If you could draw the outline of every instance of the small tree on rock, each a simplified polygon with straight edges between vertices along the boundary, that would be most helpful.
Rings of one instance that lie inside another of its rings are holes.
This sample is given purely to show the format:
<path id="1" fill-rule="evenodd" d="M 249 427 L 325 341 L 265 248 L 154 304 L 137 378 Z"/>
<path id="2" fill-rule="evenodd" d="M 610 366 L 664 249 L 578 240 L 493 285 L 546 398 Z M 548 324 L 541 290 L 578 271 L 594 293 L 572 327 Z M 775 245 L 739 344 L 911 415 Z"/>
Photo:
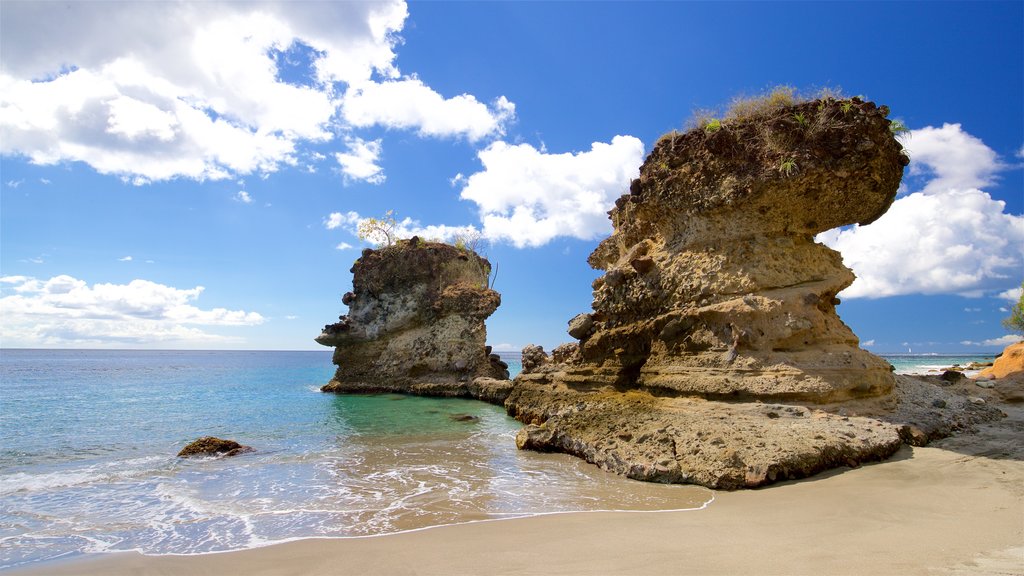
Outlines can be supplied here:
<path id="1" fill-rule="evenodd" d="M 373 218 L 368 218 L 359 222 L 357 230 L 360 240 L 372 242 L 379 247 L 391 246 L 396 241 L 397 221 L 394 216 L 394 210 L 387 210 L 381 219 Z"/>

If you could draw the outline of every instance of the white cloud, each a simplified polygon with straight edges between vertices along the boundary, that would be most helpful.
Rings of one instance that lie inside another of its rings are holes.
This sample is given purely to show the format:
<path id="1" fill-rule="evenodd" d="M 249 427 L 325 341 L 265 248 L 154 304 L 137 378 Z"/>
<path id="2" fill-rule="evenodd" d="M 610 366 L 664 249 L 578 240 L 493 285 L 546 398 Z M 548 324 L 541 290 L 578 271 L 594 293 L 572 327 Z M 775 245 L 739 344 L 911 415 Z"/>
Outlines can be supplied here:
<path id="1" fill-rule="evenodd" d="M 133 257 L 129 255 L 119 258 L 118 257 L 118 261 L 124 262 L 128 262 L 133 260 Z"/>
<path id="2" fill-rule="evenodd" d="M 344 214 L 337 212 L 331 213 L 328 217 L 324 219 L 324 226 L 328 229 L 335 229 L 343 226 L 354 231 L 360 219 L 360 215 L 352 210 Z"/>
<path id="3" fill-rule="evenodd" d="M 636 176 L 643 159 L 643 144 L 633 136 L 615 136 L 610 143 L 595 142 L 589 151 L 574 153 L 548 154 L 528 144 L 511 145 L 498 140 L 477 154 L 485 169 L 466 178 L 460 197 L 475 202 L 479 207 L 484 235 L 490 239 L 508 241 L 518 247 L 541 246 L 558 236 L 591 239 L 610 232 L 611 228 L 606 212 L 613 206 L 615 199 L 628 189 L 629 181 Z"/>
<path id="4" fill-rule="evenodd" d="M 521 346 L 503 342 L 492 346 L 492 351 L 497 353 L 498 352 L 513 352 L 517 353 L 522 351 L 523 346 Z"/>
<path id="5" fill-rule="evenodd" d="M 423 225 L 417 220 L 407 217 L 399 221 L 396 221 L 392 236 L 397 239 L 405 239 L 417 236 L 426 240 L 436 240 L 450 242 L 459 237 L 476 236 L 482 234 L 475 226 L 469 225 L 454 226 L 450 225 Z M 359 226 L 370 218 L 361 217 L 357 212 L 351 211 L 346 213 L 334 212 L 324 219 L 324 228 L 331 229 L 342 228 L 354 236 L 358 236 Z M 344 242 L 335 247 L 340 250 L 353 247 Z M 366 239 L 372 242 L 383 242 L 383 238 L 371 238 Z"/>
<path id="6" fill-rule="evenodd" d="M 927 127 L 911 131 L 905 142 L 911 158 L 909 169 L 910 175 L 927 175 L 931 178 L 921 191 L 928 194 L 942 193 L 952 189 L 961 190 L 981 188 L 992 183 L 994 176 L 1003 166 L 999 161 L 997 154 L 979 139 L 963 131 L 961 125 L 946 123 L 941 128 Z"/>
<path id="7" fill-rule="evenodd" d="M 1011 289 L 998 293 L 997 297 L 1003 299 L 1013 302 L 1016 302 L 1020 300 L 1023 291 L 1022 287 L 1019 287 Z"/>
<path id="8" fill-rule="evenodd" d="M 338 250 L 347 250 L 353 248 L 353 246 L 352 245 L 347 243 L 348 242 L 342 242 L 334 247 Z"/>
<path id="9" fill-rule="evenodd" d="M 963 345 L 972 346 L 986 346 L 991 347 L 995 346 L 1004 347 L 1021 341 L 1023 337 L 1016 335 L 1005 335 L 999 338 L 987 339 L 979 342 L 966 340 L 959 342 Z"/>
<path id="10" fill-rule="evenodd" d="M 238 192 L 234 197 L 235 200 L 243 203 L 248 204 L 252 203 L 252 199 L 248 192 L 243 190 Z"/>
<path id="11" fill-rule="evenodd" d="M 481 232 L 473 225 L 454 226 L 450 225 L 423 225 L 418 221 L 408 217 L 397 223 L 396 232 L 396 238 L 409 238 L 416 236 L 428 240 L 437 240 L 447 242 L 451 242 L 460 237 L 478 236 Z"/>
<path id="12" fill-rule="evenodd" d="M 298 319 L 298 316 L 296 315 L 286 315 L 285 318 L 287 320 L 293 320 Z"/>
<path id="13" fill-rule="evenodd" d="M 842 253 L 844 262 L 858 275 L 856 281 L 840 295 L 847 298 L 866 297 L 871 298 L 907 294 L 956 294 L 976 296 L 1005 287 L 1010 279 L 1016 281 L 1024 264 L 1024 216 L 1005 213 L 1005 203 L 972 186 L 991 183 L 1002 166 L 993 152 L 978 139 L 963 132 L 958 124 L 946 124 L 941 129 L 927 128 L 911 132 L 911 172 L 930 175 L 921 190 L 897 199 L 887 213 L 871 225 L 837 229 L 820 234 L 817 239 Z"/>
<path id="14" fill-rule="evenodd" d="M 0 334 L 5 346 L 28 346 L 66 344 L 131 344 L 224 341 L 224 337 L 206 332 L 195 326 L 248 326 L 260 324 L 265 320 L 259 313 L 220 308 L 200 309 L 190 303 L 198 299 L 204 288 L 180 289 L 144 280 L 137 279 L 125 284 L 95 284 L 91 286 L 84 281 L 62 274 L 45 280 L 22 276 L 0 277 L 0 288 L 6 294 L 0 297 L 0 315 L 4 318 Z"/>
<path id="15" fill-rule="evenodd" d="M 966 307 L 968 308 L 964 308 L 964 312 L 973 313 L 980 312 L 982 308 L 976 308 Z"/>
<path id="16" fill-rule="evenodd" d="M 29 2 L 6 2 L 0 31 L 0 154 L 23 156 L 40 165 L 80 161 L 105 174 L 111 174 L 137 185 L 180 177 L 218 180 L 254 173 L 262 178 L 286 165 L 314 171 L 313 165 L 299 162 L 307 156 L 305 147 L 333 141 L 336 134 L 374 125 L 413 130 L 428 136 L 463 135 L 472 140 L 498 133 L 514 115 L 514 105 L 501 96 L 490 108 L 468 94 L 445 99 L 413 76 L 402 78 L 393 61 L 408 11 L 404 1 L 366 2 L 98 2 L 85 0 L 66 4 L 53 11 L 52 5 Z"/>
<path id="17" fill-rule="evenodd" d="M 373 184 L 380 184 L 384 182 L 386 177 L 378 163 L 380 157 L 382 140 L 378 139 L 371 141 L 366 141 L 357 137 L 346 137 L 345 142 L 348 152 L 334 154 L 347 181 L 354 180 L 361 180 Z"/>
<path id="18" fill-rule="evenodd" d="M 52 182 L 48 179 L 44 178 L 40 178 L 39 180 L 41 184 L 48 185 Z"/>
<path id="19" fill-rule="evenodd" d="M 6 182 L 6 186 L 10 188 L 15 189 L 19 187 L 24 181 L 24 179 L 20 179 L 18 180 L 10 180 Z"/>
<path id="20" fill-rule="evenodd" d="M 874 339 L 870 339 L 865 341 L 861 343 L 861 346 L 866 347 L 870 347 L 874 346 L 876 342 Z"/>
<path id="21" fill-rule="evenodd" d="M 416 78 L 405 78 L 397 81 L 367 82 L 355 85 L 346 92 L 342 109 L 345 120 L 350 124 L 357 127 L 383 126 L 389 128 L 418 130 L 421 135 L 436 137 L 465 136 L 471 140 L 478 140 L 486 136 L 503 134 L 505 124 L 514 118 L 516 107 L 503 96 L 498 98 L 490 108 L 471 95 L 465 94 L 446 99 Z"/>

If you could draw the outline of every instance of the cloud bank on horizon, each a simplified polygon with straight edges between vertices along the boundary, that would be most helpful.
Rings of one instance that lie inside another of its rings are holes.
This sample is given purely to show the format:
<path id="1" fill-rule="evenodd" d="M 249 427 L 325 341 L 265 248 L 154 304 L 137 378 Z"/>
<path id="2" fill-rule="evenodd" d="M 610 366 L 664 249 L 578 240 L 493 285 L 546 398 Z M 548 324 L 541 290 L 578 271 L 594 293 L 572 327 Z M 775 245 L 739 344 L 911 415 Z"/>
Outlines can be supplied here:
<path id="1" fill-rule="evenodd" d="M 444 239 L 470 234 L 523 249 L 537 249 L 563 238 L 595 241 L 612 231 L 606 213 L 630 184 L 645 156 L 645 144 L 635 136 L 620 133 L 606 142 L 580 142 L 581 149 L 559 152 L 526 143 L 512 133 L 519 111 L 505 94 L 486 101 L 471 94 L 442 94 L 396 63 L 410 9 L 403 1 L 368 3 L 340 2 L 69 3 L 56 12 L 50 3 L 9 1 L 4 3 L 0 55 L 0 155 L 21 157 L 41 167 L 82 163 L 97 172 L 138 186 L 171 180 L 220 181 L 292 170 L 336 172 L 340 185 L 359 183 L 385 187 L 388 181 L 385 132 L 427 140 L 447 140 L 468 143 L 480 167 L 476 172 L 452 174 L 450 192 L 476 209 L 476 222 L 426 223 L 409 216 L 399 222 L 399 235 Z M 957 123 L 914 128 L 907 142 L 912 157 L 903 191 L 886 214 L 872 225 L 827 231 L 817 239 L 840 252 L 859 278 L 842 295 L 846 298 L 876 298 L 913 294 L 994 295 L 1018 286 L 1024 266 L 1024 216 L 1007 213 L 1005 203 L 984 192 L 1005 172 L 1018 169 Z M 89 284 L 60 274 L 44 281 L 20 275 L 2 278 L 3 337 L 54 343 L 58 333 L 76 341 L 212 341 L 221 337 L 203 331 L 200 326 L 254 326 L 266 320 L 259 313 L 192 307 L 203 288 L 183 289 L 138 279 L 126 284 Z M 363 214 L 341 208 L 323 216 L 323 228 L 352 236 L 331 241 L 338 250 L 352 249 Z M 242 205 L 254 203 L 249 191 L 239 190 L 233 199 Z M 10 180 L 6 187 L 16 189 L 22 182 Z"/>
<path id="2" fill-rule="evenodd" d="M 205 310 L 190 304 L 198 298 L 205 288 L 180 289 L 144 280 L 135 280 L 123 285 L 105 283 L 90 286 L 84 281 L 65 274 L 45 280 L 22 276 L 0 277 L 0 285 L 9 288 L 14 293 L 0 298 L 0 316 L 5 320 L 0 333 L 6 341 L 22 341 L 45 345 L 61 344 L 94 345 L 115 342 L 121 343 L 186 341 L 212 343 L 231 343 L 233 339 L 204 331 L 200 326 L 248 326 L 262 324 L 265 319 L 260 313 L 220 308 Z"/>

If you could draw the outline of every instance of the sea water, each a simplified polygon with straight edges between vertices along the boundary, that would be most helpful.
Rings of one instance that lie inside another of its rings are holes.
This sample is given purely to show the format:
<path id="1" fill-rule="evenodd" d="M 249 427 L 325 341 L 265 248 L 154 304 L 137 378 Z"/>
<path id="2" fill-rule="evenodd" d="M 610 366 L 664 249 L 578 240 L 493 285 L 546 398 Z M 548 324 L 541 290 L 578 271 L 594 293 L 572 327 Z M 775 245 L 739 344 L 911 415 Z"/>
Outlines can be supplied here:
<path id="1" fill-rule="evenodd" d="M 250 548 L 299 538 L 368 536 L 456 523 L 568 511 L 698 509 L 712 499 L 712 492 L 699 487 L 655 485 L 621 478 L 566 455 L 517 451 L 513 439 L 520 426 L 499 407 L 471 400 L 426 398 L 397 395 L 332 395 L 317 391 L 333 374 L 330 352 L 237 352 L 0 350 L 0 568 L 24 565 L 86 553 L 134 550 L 147 554 L 190 554 Z M 254 452 L 228 458 L 176 458 L 176 454 L 186 443 L 207 434 L 232 439 L 255 448 Z"/>
<path id="2" fill-rule="evenodd" d="M 249 548 L 300 538 L 368 536 L 455 523 L 567 511 L 696 509 L 710 501 L 711 491 L 691 486 L 668 486 L 629 481 L 568 456 L 516 451 L 513 437 L 520 426 L 499 407 L 471 400 L 426 398 L 397 395 L 332 395 L 317 391 L 332 375 L 331 352 L 108 351 L 0 350 L 0 569 L 86 553 L 133 550 L 148 554 L 189 554 Z M 229 458 L 176 458 L 176 453 L 188 442 L 206 434 L 233 439 L 256 448 L 255 452 Z M 983 356 L 901 356 L 886 356 L 898 373 L 917 373 L 989 359 Z M 514 357 L 506 359 L 513 374 L 520 369 Z"/>
<path id="3" fill-rule="evenodd" d="M 946 369 L 956 366 L 964 368 L 973 363 L 991 363 L 995 358 L 991 355 L 947 354 L 895 354 L 883 356 L 893 367 L 896 374 L 940 374 Z"/>

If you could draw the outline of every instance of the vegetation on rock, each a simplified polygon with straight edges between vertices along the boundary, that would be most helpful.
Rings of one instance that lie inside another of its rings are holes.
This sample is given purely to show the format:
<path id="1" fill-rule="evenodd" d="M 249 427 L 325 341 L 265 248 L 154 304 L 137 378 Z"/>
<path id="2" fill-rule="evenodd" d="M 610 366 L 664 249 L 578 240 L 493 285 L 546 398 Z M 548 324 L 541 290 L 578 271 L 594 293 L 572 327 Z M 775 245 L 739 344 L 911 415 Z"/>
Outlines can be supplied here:
<path id="1" fill-rule="evenodd" d="M 1002 321 L 1003 326 L 1009 331 L 1024 335 L 1024 282 L 1021 282 L 1021 293 L 1017 301 L 1012 307 L 1010 311 L 1010 315 Z"/>

